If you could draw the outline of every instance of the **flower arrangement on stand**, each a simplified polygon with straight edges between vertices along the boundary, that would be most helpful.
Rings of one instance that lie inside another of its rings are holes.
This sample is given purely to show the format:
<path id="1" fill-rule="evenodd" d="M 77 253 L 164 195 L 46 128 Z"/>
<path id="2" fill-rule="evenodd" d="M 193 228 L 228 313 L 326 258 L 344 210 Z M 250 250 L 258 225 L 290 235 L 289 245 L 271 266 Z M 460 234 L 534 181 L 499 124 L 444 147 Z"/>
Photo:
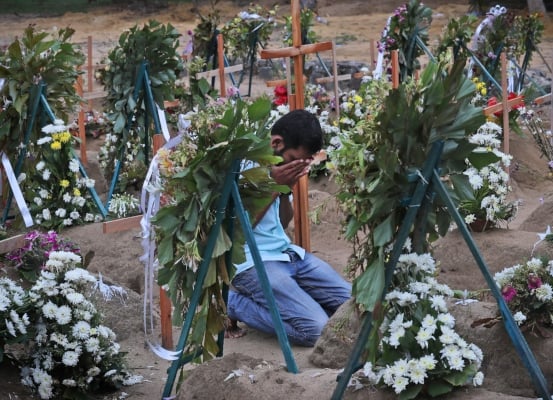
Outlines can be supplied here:
<path id="1" fill-rule="evenodd" d="M 53 124 L 47 125 L 42 128 L 43 136 L 37 140 L 34 155 L 34 169 L 32 165 L 30 178 L 25 177 L 25 198 L 29 199 L 31 214 L 37 224 L 45 228 L 54 230 L 87 222 L 96 222 L 101 220 L 102 216 L 94 211 L 98 209 L 89 192 L 89 188 L 93 188 L 95 183 L 92 179 L 85 178 L 80 176 L 80 166 L 78 160 L 73 152 L 73 146 L 76 141 L 62 121 L 58 120 Z"/>
<path id="2" fill-rule="evenodd" d="M 503 222 L 508 222 L 515 217 L 518 207 L 518 203 L 507 198 L 511 188 L 509 184 L 509 175 L 506 171 L 510 164 L 512 156 L 506 154 L 500 151 L 502 130 L 500 126 L 492 122 L 487 122 L 468 138 L 470 143 L 477 145 L 473 152 L 480 154 L 489 153 L 491 162 L 477 168 L 467 159 L 468 168 L 463 173 L 467 176 L 472 192 L 466 197 L 460 201 L 458 210 L 464 218 L 465 222 L 475 230 L 480 231 L 495 227 Z"/>
<path id="3" fill-rule="evenodd" d="M 483 354 L 480 348 L 472 343 L 467 343 L 455 330 L 455 319 L 448 311 L 446 299 L 453 296 L 453 292 L 447 285 L 438 283 L 435 277 L 437 273 L 435 262 L 431 255 L 410 253 L 401 256 L 396 266 L 394 278 L 390 290 L 385 297 L 384 320 L 379 329 L 380 343 L 362 369 L 349 381 L 352 386 L 361 385 L 367 381 L 371 384 L 391 387 L 402 400 L 413 399 L 420 395 L 437 396 L 450 392 L 454 387 L 469 384 L 481 386 L 484 376 L 480 369 L 483 359 Z"/>
<path id="4" fill-rule="evenodd" d="M 82 267 L 82 260 L 77 250 L 67 246 L 54 250 L 61 241 L 51 234 L 36 234 L 28 241 L 36 246 L 28 248 L 28 252 L 34 253 L 42 260 L 46 260 L 41 267 L 38 277 L 28 290 L 8 278 L 0 278 L 0 360 L 5 353 L 11 355 L 21 368 L 22 383 L 36 392 L 41 399 L 67 398 L 76 399 L 86 398 L 91 393 L 141 382 L 143 377 L 130 373 L 113 331 L 102 323 L 102 317 L 88 297 L 92 286 L 97 284 L 97 279 Z M 12 343 L 26 342 L 24 347 L 12 348 Z M 19 254 L 19 259 L 26 259 L 24 248 Z"/>
<path id="5" fill-rule="evenodd" d="M 542 117 L 542 111 L 537 112 L 529 108 L 526 107 L 520 110 L 521 114 L 521 118 L 523 125 L 531 135 L 539 149 L 543 157 L 545 157 L 550 173 L 553 173 L 553 137 L 551 129 L 547 129 Z"/>
<path id="6" fill-rule="evenodd" d="M 553 327 L 553 261 L 537 258 L 532 258 L 524 262 L 504 269 L 494 275 L 494 279 L 501 291 L 502 295 L 518 325 L 523 329 L 545 336 L 542 331 L 543 327 Z"/>

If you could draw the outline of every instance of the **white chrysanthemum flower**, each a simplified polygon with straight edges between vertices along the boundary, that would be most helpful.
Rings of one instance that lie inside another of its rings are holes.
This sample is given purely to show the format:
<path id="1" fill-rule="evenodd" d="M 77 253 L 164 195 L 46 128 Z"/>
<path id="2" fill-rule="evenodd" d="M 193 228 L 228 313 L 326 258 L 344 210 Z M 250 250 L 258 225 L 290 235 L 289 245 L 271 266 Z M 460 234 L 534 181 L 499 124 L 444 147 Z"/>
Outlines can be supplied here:
<path id="1" fill-rule="evenodd" d="M 49 209 L 43 209 L 42 214 L 42 218 L 46 221 L 52 220 L 51 219 L 51 214 Z"/>
<path id="2" fill-rule="evenodd" d="M 41 160 L 42 161 L 39 161 L 36 165 L 36 170 L 38 171 L 42 171 L 44 168 L 46 164 L 45 163 L 45 162 Z"/>
<path id="3" fill-rule="evenodd" d="M 416 384 L 424 384 L 425 379 L 427 378 L 427 374 L 426 371 L 420 364 L 417 360 L 412 360 L 408 363 L 410 367 L 408 372 L 408 376 L 411 381 L 412 382 Z"/>
<path id="4" fill-rule="evenodd" d="M 433 309 L 439 312 L 447 312 L 447 305 L 445 300 L 443 296 L 439 295 L 434 295 L 436 296 L 431 296 L 430 301 L 431 301 L 431 305 Z"/>
<path id="5" fill-rule="evenodd" d="M 89 282 L 96 282 L 96 278 L 87 271 L 81 268 L 74 268 L 76 269 L 69 270 L 66 272 L 64 277 L 65 281 L 70 282 L 84 283 Z"/>
<path id="6" fill-rule="evenodd" d="M 535 257 L 526 262 L 527 267 L 531 270 L 529 271 L 535 272 L 539 270 L 543 267 L 543 265 L 542 261 L 538 258 Z"/>
<path id="7" fill-rule="evenodd" d="M 460 355 L 453 356 L 447 359 L 450 366 L 450 368 L 454 370 L 461 371 L 463 370 L 465 366 L 465 362 L 461 355 L 459 354 Z"/>
<path id="8" fill-rule="evenodd" d="M 39 197 L 35 197 L 34 196 L 33 201 L 37 206 L 41 206 L 43 203 L 42 199 Z"/>
<path id="9" fill-rule="evenodd" d="M 94 221 L 94 215 L 91 213 L 86 213 L 84 219 L 85 222 L 90 222 Z"/>
<path id="10" fill-rule="evenodd" d="M 553 295 L 553 290 L 550 284 L 546 283 L 543 284 L 538 288 L 532 290 L 532 292 L 536 297 L 539 300 L 543 302 L 549 301 L 552 299 Z"/>
<path id="11" fill-rule="evenodd" d="M 67 387 L 75 387 L 77 386 L 77 382 L 73 379 L 64 379 L 61 384 Z"/>
<path id="12" fill-rule="evenodd" d="M 79 321 L 74 325 L 72 329 L 72 333 L 75 338 L 82 339 L 88 339 L 90 335 L 90 329 L 91 327 L 89 323 L 85 321 Z"/>
<path id="13" fill-rule="evenodd" d="M 48 319 L 55 319 L 58 307 L 53 302 L 49 301 L 47 303 L 42 306 L 42 312 L 44 316 Z"/>
<path id="14" fill-rule="evenodd" d="M 68 293 L 66 296 L 67 300 L 73 305 L 78 305 L 82 303 L 85 299 L 84 295 L 78 292 L 71 292 L 73 293 Z"/>
<path id="15" fill-rule="evenodd" d="M 56 311 L 56 320 L 59 325 L 65 325 L 69 323 L 71 321 L 72 317 L 71 309 L 67 306 L 65 305 L 61 305 Z"/>
<path id="16" fill-rule="evenodd" d="M 46 137 L 42 137 L 37 140 L 37 145 L 41 146 L 42 145 L 48 143 L 50 143 L 52 140 L 52 138 L 48 136 L 44 136 Z"/>
<path id="17" fill-rule="evenodd" d="M 51 171 L 48 169 L 44 169 L 46 170 L 42 171 L 42 178 L 44 181 L 48 181 L 51 175 Z"/>
<path id="18" fill-rule="evenodd" d="M 453 328 L 455 325 L 455 318 L 449 313 L 440 313 L 438 316 L 438 321 L 442 323 L 444 325 L 450 328 Z"/>
<path id="19" fill-rule="evenodd" d="M 459 338 L 459 335 L 452 329 L 446 326 L 442 326 L 441 331 L 442 329 L 442 334 L 439 338 L 440 342 L 447 345 L 456 343 Z"/>
<path id="20" fill-rule="evenodd" d="M 6 319 L 4 322 L 9 334 L 14 337 L 17 337 L 17 333 L 15 329 L 15 327 L 12 321 Z"/>
<path id="21" fill-rule="evenodd" d="M 76 159 L 72 159 L 69 163 L 69 170 L 74 173 L 78 173 L 79 171 L 79 164 L 77 160 Z"/>
<path id="22" fill-rule="evenodd" d="M 63 225 L 66 226 L 71 226 L 73 224 L 73 220 L 71 218 L 67 218 L 63 220 Z"/>
<path id="23" fill-rule="evenodd" d="M 428 348 L 428 341 L 435 338 L 433 338 L 433 332 L 429 329 L 425 329 L 423 328 L 418 331 L 416 336 L 416 340 L 420 347 L 424 349 Z"/>
<path id="24" fill-rule="evenodd" d="M 80 215 L 78 211 L 74 210 L 70 213 L 70 218 L 74 220 L 76 220 L 80 218 Z"/>
<path id="25" fill-rule="evenodd" d="M 397 395 L 398 394 L 402 392 L 406 388 L 409 383 L 409 379 L 403 376 L 396 376 L 396 377 L 392 386 L 392 387 Z"/>
<path id="26" fill-rule="evenodd" d="M 72 196 L 68 193 L 64 193 L 63 197 L 62 198 L 65 203 L 70 203 L 72 200 Z"/>
<path id="27" fill-rule="evenodd" d="M 466 224 L 470 224 L 476 221 L 476 216 L 473 214 L 469 214 L 465 216 L 464 220 Z"/>
<path id="28" fill-rule="evenodd" d="M 397 348 L 400 344 L 399 340 L 404 337 L 405 333 L 405 329 L 401 326 L 391 332 L 388 341 L 391 347 Z"/>
<path id="29" fill-rule="evenodd" d="M 437 360 L 435 359 L 434 354 L 430 354 L 422 357 L 419 360 L 420 365 L 426 370 L 433 370 L 437 364 Z"/>
<path id="30" fill-rule="evenodd" d="M 518 326 L 521 326 L 526 320 L 527 318 L 520 310 L 513 315 L 513 317 Z"/>
<path id="31" fill-rule="evenodd" d="M 79 360 L 79 355 L 77 352 L 73 351 L 67 351 L 63 354 L 62 359 L 62 361 L 64 365 L 69 366 L 75 366 L 78 364 Z"/>
<path id="32" fill-rule="evenodd" d="M 59 208 L 55 211 L 55 215 L 60 218 L 64 218 L 67 212 L 64 208 Z"/>
<path id="33" fill-rule="evenodd" d="M 90 337 L 86 340 L 85 345 L 86 351 L 92 354 L 97 354 L 100 349 L 100 341 L 98 338 L 94 337 Z"/>

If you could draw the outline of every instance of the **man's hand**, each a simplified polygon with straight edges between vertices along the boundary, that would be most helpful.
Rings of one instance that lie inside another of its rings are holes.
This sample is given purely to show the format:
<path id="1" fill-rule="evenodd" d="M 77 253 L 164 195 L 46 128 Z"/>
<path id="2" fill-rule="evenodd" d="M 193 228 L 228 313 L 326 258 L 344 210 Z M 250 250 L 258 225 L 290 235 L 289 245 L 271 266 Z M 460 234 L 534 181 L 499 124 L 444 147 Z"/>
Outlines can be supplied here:
<path id="1" fill-rule="evenodd" d="M 271 175 L 277 184 L 286 185 L 291 187 L 297 182 L 299 178 L 305 175 L 309 172 L 310 160 L 295 160 L 285 164 L 277 165 L 273 166 L 271 170 Z"/>

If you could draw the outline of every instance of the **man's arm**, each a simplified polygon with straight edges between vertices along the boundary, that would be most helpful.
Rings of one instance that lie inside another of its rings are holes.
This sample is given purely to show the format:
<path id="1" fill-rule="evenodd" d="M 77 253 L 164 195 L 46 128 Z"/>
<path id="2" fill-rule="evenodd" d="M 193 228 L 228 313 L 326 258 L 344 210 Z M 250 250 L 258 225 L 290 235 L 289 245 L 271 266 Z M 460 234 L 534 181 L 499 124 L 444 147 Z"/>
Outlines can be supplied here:
<path id="1" fill-rule="evenodd" d="M 294 216 L 294 212 L 292 204 L 290 200 L 290 194 L 281 194 L 280 196 L 279 217 L 282 225 L 285 230 Z"/>

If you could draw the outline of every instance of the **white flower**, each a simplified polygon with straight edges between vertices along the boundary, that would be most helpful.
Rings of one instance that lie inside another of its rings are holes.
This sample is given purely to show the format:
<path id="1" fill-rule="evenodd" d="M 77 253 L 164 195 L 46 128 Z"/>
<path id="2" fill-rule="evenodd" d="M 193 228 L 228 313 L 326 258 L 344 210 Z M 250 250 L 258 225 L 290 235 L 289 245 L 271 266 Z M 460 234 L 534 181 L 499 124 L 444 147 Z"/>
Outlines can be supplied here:
<path id="1" fill-rule="evenodd" d="M 429 347 L 428 346 L 428 341 L 433 338 L 433 332 L 432 332 L 428 329 L 423 328 L 418 331 L 416 336 L 416 340 L 420 347 L 424 349 Z"/>
<path id="2" fill-rule="evenodd" d="M 39 190 L 39 196 L 43 199 L 47 199 L 49 197 L 49 193 L 46 189 L 43 189 Z"/>
<path id="3" fill-rule="evenodd" d="M 42 204 L 43 203 L 41 198 L 39 197 L 34 197 L 33 201 L 36 205 L 41 206 Z"/>
<path id="4" fill-rule="evenodd" d="M 67 300 L 73 305 L 78 305 L 82 303 L 85 299 L 84 295 L 78 292 L 71 292 L 73 293 L 68 293 L 66 296 Z"/>
<path id="5" fill-rule="evenodd" d="M 91 337 L 86 340 L 85 347 L 88 353 L 96 354 L 100 349 L 100 342 L 98 338 L 94 337 Z"/>
<path id="6" fill-rule="evenodd" d="M 537 299 L 544 302 L 552 300 L 553 292 L 552 286 L 547 283 L 544 283 L 538 288 L 532 290 L 532 293 L 535 295 Z"/>
<path id="7" fill-rule="evenodd" d="M 73 224 L 73 220 L 71 218 L 67 218 L 63 220 L 63 225 L 66 226 L 71 226 Z"/>
<path id="8" fill-rule="evenodd" d="M 79 164 L 77 160 L 76 159 L 72 159 L 69 163 L 69 170 L 74 173 L 78 173 L 79 171 Z"/>
<path id="9" fill-rule="evenodd" d="M 392 386 L 396 394 L 398 394 L 402 392 L 407 386 L 409 384 L 409 380 L 405 377 L 401 376 L 397 376 L 394 381 L 393 385 Z"/>
<path id="10" fill-rule="evenodd" d="M 45 162 L 41 160 L 42 161 L 39 161 L 36 165 L 36 169 L 37 171 L 41 171 L 45 166 Z"/>
<path id="11" fill-rule="evenodd" d="M 77 382 L 73 379 L 65 379 L 62 381 L 62 385 L 69 387 L 75 387 L 77 386 Z"/>
<path id="12" fill-rule="evenodd" d="M 440 295 L 435 295 L 430 298 L 432 306 L 433 309 L 439 312 L 447 312 L 447 306 L 444 297 Z"/>
<path id="13" fill-rule="evenodd" d="M 455 318 L 449 313 L 440 313 L 438 316 L 438 321 L 442 323 L 444 325 L 450 328 L 453 328 L 455 325 Z"/>
<path id="14" fill-rule="evenodd" d="M 51 175 L 51 171 L 49 169 L 45 169 L 42 173 L 42 178 L 44 181 L 48 181 Z"/>
<path id="15" fill-rule="evenodd" d="M 74 210 L 70 213 L 70 218 L 74 220 L 76 220 L 80 218 L 80 215 L 78 211 Z"/>
<path id="16" fill-rule="evenodd" d="M 57 323 L 61 325 L 65 325 L 69 323 L 70 322 L 72 317 L 71 314 L 71 310 L 68 306 L 64 305 L 61 305 L 56 311 L 56 319 Z"/>
<path id="17" fill-rule="evenodd" d="M 82 339 L 88 339 L 90 335 L 90 329 L 91 327 L 89 323 L 85 321 L 79 321 L 74 325 L 72 329 L 72 333 L 75 338 Z"/>
<path id="18" fill-rule="evenodd" d="M 62 208 L 58 208 L 55 212 L 55 215 L 60 218 L 64 218 L 66 214 L 66 210 Z"/>
<path id="19" fill-rule="evenodd" d="M 437 364 L 437 360 L 435 358 L 433 354 L 429 354 L 420 358 L 419 361 L 420 365 L 426 370 L 433 370 Z"/>
<path id="20" fill-rule="evenodd" d="M 47 303 L 42 306 L 42 312 L 45 317 L 49 319 L 53 319 L 56 317 L 57 309 L 58 308 L 55 304 L 50 301 L 47 302 Z"/>
<path id="21" fill-rule="evenodd" d="M 44 136 L 46 137 L 42 137 L 37 140 L 37 145 L 40 145 L 38 146 L 51 142 L 52 140 L 52 138 L 48 136 Z"/>
<path id="22" fill-rule="evenodd" d="M 410 368 L 408 372 L 408 375 L 411 381 L 416 384 L 424 384 L 425 379 L 427 376 L 426 370 L 416 361 L 415 360 L 411 360 L 409 364 Z"/>
<path id="23" fill-rule="evenodd" d="M 78 364 L 79 360 L 79 355 L 77 352 L 73 351 L 66 351 L 63 355 L 62 360 L 63 364 L 67 366 L 74 366 Z"/>
<path id="24" fill-rule="evenodd" d="M 477 372 L 473 378 L 472 382 L 474 386 L 480 386 L 483 384 L 484 374 L 480 371 L 478 372 Z"/>
<path id="25" fill-rule="evenodd" d="M 513 317 L 518 326 L 521 326 L 527 318 L 526 317 L 520 310 L 513 315 Z"/>
<path id="26" fill-rule="evenodd" d="M 68 193 L 64 193 L 63 197 L 62 197 L 64 202 L 66 203 L 70 203 L 72 199 L 72 196 Z"/>
<path id="27" fill-rule="evenodd" d="M 50 211 L 49 209 L 43 209 L 42 214 L 42 218 L 46 221 L 47 221 L 51 220 L 51 216 Z"/>

